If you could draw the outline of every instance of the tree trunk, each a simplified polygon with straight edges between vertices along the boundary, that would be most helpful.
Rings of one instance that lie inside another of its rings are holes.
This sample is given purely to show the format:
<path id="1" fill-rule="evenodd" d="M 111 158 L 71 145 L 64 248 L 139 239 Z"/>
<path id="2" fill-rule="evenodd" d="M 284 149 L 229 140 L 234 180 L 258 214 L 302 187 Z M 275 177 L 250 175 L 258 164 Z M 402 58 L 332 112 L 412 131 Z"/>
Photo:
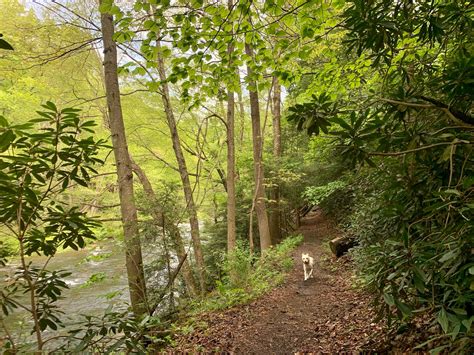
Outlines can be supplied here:
<path id="1" fill-rule="evenodd" d="M 234 93 L 228 90 L 227 114 L 227 179 L 226 183 L 227 189 L 227 243 L 228 251 L 234 250 L 236 243 L 236 206 L 235 183 L 235 156 L 234 133 Z"/>
<path id="2" fill-rule="evenodd" d="M 101 14 L 101 20 L 104 50 L 104 71 L 106 94 L 113 148 L 115 158 L 118 181 L 122 221 L 126 251 L 126 264 L 131 303 L 134 314 L 138 316 L 145 314 L 147 310 L 146 288 L 143 267 L 141 247 L 139 235 L 137 216 L 133 190 L 133 177 L 126 139 L 120 99 L 120 92 L 117 73 L 117 52 L 116 45 L 113 39 L 114 29 L 113 16 L 109 14 Z"/>
<path id="3" fill-rule="evenodd" d="M 243 98 L 242 91 L 241 89 L 238 93 L 239 114 L 240 122 L 239 146 L 241 150 L 242 149 L 244 140 L 245 130 L 245 108 Z M 240 75 L 238 69 L 237 72 L 237 76 L 239 76 L 239 81 L 240 79 Z"/>
<path id="4" fill-rule="evenodd" d="M 235 183 L 235 113 L 235 98 L 234 93 L 229 89 L 227 93 L 227 179 L 226 183 L 227 191 L 227 250 L 230 252 L 235 249 L 236 243 L 236 206 Z M 231 58 L 233 51 L 233 43 L 228 43 L 227 53 L 230 62 L 229 65 L 232 66 Z M 233 0 L 228 0 L 228 8 L 230 12 L 233 7 Z"/>
<path id="5" fill-rule="evenodd" d="M 261 250 L 264 251 L 271 246 L 271 239 L 265 201 L 264 175 L 262 149 L 262 140 L 260 122 L 260 114 L 258 92 L 257 83 L 252 77 L 253 73 L 251 67 L 247 65 L 247 74 L 249 79 L 248 86 L 250 101 L 252 128 L 253 151 L 255 183 L 255 209 L 257 217 Z M 249 57 L 253 57 L 253 49 L 249 44 L 245 44 L 245 49 L 246 53 Z"/>
<path id="6" fill-rule="evenodd" d="M 141 168 L 141 167 L 132 160 L 132 168 L 142 184 L 146 197 L 152 201 L 152 216 L 156 225 L 163 228 L 169 232 L 175 245 L 175 251 L 178 257 L 180 263 L 182 263 L 183 277 L 188 293 L 192 296 L 197 295 L 195 282 L 193 274 L 189 264 L 186 258 L 186 253 L 183 240 L 179 230 L 166 216 L 162 208 L 158 204 L 157 198 L 154 190 L 145 172 Z"/>
<path id="7" fill-rule="evenodd" d="M 176 158 L 184 192 L 191 230 L 191 235 L 196 263 L 198 271 L 198 276 L 200 284 L 201 292 L 205 292 L 205 266 L 202 251 L 200 238 L 199 225 L 196 208 L 193 196 L 189 175 L 181 145 L 177 127 L 172 108 L 168 85 L 166 81 L 166 75 L 163 57 L 160 53 L 161 49 L 160 41 L 157 39 L 158 59 L 157 58 L 159 76 L 161 81 L 162 94 L 162 98 L 167 120 L 171 135 L 172 143 Z"/>
<path id="8" fill-rule="evenodd" d="M 278 78 L 274 77 L 273 80 L 273 96 L 272 105 L 273 127 L 273 155 L 275 163 L 275 169 L 278 171 L 282 154 L 281 137 L 281 87 L 278 81 Z M 272 240 L 272 244 L 277 244 L 281 239 L 281 222 L 280 199 L 280 188 L 278 184 L 272 187 L 270 193 L 270 197 L 271 201 L 269 219 Z"/>

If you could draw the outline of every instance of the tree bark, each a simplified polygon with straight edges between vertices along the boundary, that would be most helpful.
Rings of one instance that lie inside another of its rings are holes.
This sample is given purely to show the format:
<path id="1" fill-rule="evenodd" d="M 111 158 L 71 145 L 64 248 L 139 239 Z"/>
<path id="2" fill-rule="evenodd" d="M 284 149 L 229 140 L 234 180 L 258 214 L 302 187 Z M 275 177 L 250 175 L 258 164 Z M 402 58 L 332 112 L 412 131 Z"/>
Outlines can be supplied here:
<path id="1" fill-rule="evenodd" d="M 275 163 L 275 169 L 278 171 L 282 154 L 281 135 L 281 87 L 277 78 L 274 76 L 272 85 L 273 85 L 272 111 L 273 125 L 273 155 Z M 280 187 L 277 183 L 276 186 L 273 186 L 270 191 L 270 201 L 271 199 L 269 218 L 270 229 L 272 240 L 272 244 L 277 244 L 281 239 L 281 222 L 280 199 Z"/>
<path id="2" fill-rule="evenodd" d="M 161 48 L 160 41 L 157 39 L 158 60 L 157 58 L 158 71 L 161 82 L 162 93 L 161 95 L 171 136 L 173 148 L 175 153 L 186 202 L 186 208 L 188 213 L 191 230 L 191 235 L 198 273 L 201 292 L 205 292 L 205 266 L 202 251 L 196 205 L 195 204 L 187 167 L 183 152 L 177 127 L 172 108 L 168 85 L 166 81 L 166 74 L 164 61 L 160 52 Z"/>
<path id="3" fill-rule="evenodd" d="M 163 228 L 169 232 L 175 245 L 175 251 L 178 257 L 180 263 L 182 263 L 183 277 L 188 293 L 192 296 L 197 295 L 195 280 L 190 266 L 186 258 L 187 256 L 181 234 L 179 230 L 166 216 L 161 206 L 159 206 L 155 192 L 145 172 L 141 168 L 141 167 L 132 160 L 132 168 L 140 181 L 147 196 L 152 202 L 152 216 L 156 225 Z"/>
<path id="4" fill-rule="evenodd" d="M 235 183 L 235 157 L 234 124 L 234 93 L 228 90 L 227 114 L 227 179 L 226 183 L 227 189 L 227 248 L 229 252 L 235 249 L 236 243 L 236 206 Z"/>
<path id="5" fill-rule="evenodd" d="M 147 306 L 146 287 L 143 268 L 143 264 L 136 209 L 133 190 L 133 177 L 125 133 L 120 97 L 120 91 L 117 72 L 117 52 L 116 45 L 113 39 L 114 30 L 113 15 L 103 13 L 101 17 L 102 32 L 104 49 L 104 71 L 106 94 L 109 115 L 113 149 L 116 163 L 123 230 L 126 252 L 126 264 L 131 303 L 134 314 L 139 317 L 147 312 Z"/>
<path id="6" fill-rule="evenodd" d="M 252 77 L 253 74 L 252 69 L 249 65 L 247 67 L 248 85 L 251 113 L 253 149 L 255 184 L 255 209 L 257 217 L 261 250 L 264 251 L 271 246 L 271 238 L 265 200 L 264 174 L 262 150 L 262 140 L 260 122 L 260 115 L 258 91 L 256 82 Z M 245 48 L 246 53 L 248 56 L 253 58 L 253 50 L 251 46 L 246 43 Z"/>
<path id="7" fill-rule="evenodd" d="M 226 183 L 227 197 L 227 249 L 229 253 L 234 250 L 236 245 L 236 206 L 235 183 L 235 99 L 234 92 L 229 89 L 227 93 L 227 179 Z M 232 66 L 231 56 L 232 56 L 234 48 L 233 43 L 228 43 L 227 53 L 230 62 L 229 65 Z M 230 12 L 233 7 L 233 0 L 228 0 L 228 8 Z"/>
<path id="8" fill-rule="evenodd" d="M 243 99 L 242 90 L 241 89 L 238 93 L 239 114 L 240 122 L 239 146 L 241 149 L 243 146 L 245 131 L 245 108 Z M 239 81 L 240 79 L 240 75 L 238 69 L 237 72 L 237 76 L 239 76 Z"/>

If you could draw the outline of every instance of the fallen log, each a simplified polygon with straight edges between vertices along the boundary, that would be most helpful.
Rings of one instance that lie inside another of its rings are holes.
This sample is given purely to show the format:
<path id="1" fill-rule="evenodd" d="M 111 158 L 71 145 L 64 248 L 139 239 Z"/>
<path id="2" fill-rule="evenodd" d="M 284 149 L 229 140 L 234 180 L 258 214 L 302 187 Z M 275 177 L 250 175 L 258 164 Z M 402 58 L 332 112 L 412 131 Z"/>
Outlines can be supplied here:
<path id="1" fill-rule="evenodd" d="M 339 257 L 346 253 L 349 249 L 357 245 L 359 243 L 358 242 L 355 237 L 347 236 L 343 236 L 341 237 L 337 237 L 328 242 L 331 249 L 331 250 L 336 257 Z"/>
<path id="2" fill-rule="evenodd" d="M 302 207 L 296 212 L 300 215 L 298 216 L 304 217 L 310 212 L 312 211 L 315 206 L 313 205 L 306 205 Z"/>

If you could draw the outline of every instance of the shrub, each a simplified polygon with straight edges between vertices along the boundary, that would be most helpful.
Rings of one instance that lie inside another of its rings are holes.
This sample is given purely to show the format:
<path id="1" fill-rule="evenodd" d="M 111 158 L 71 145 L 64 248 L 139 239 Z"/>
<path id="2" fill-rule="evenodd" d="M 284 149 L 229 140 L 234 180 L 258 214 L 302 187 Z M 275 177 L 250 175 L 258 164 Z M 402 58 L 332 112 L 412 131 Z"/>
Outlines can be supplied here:
<path id="1" fill-rule="evenodd" d="M 445 185 L 449 176 L 443 174 L 442 166 L 433 166 L 430 154 L 426 154 L 428 161 L 418 158 L 419 166 L 408 174 L 397 164 L 386 170 L 386 174 L 374 173 L 377 187 L 367 194 L 356 192 L 357 202 L 350 220 L 350 231 L 359 238 L 361 245 L 354 253 L 359 269 L 359 276 L 374 293 L 379 312 L 395 325 L 408 322 L 423 314 L 428 315 L 433 324 L 439 324 L 445 336 L 445 346 L 452 350 L 459 350 L 473 339 L 474 310 L 472 306 L 474 298 L 474 261 L 472 250 L 474 244 L 472 220 L 473 216 L 471 189 L 473 183 L 469 173 L 460 170 L 451 174 L 459 174 L 458 184 L 453 188 Z"/>
<path id="2" fill-rule="evenodd" d="M 224 277 L 216 282 L 216 289 L 212 295 L 196 305 L 196 311 L 223 309 L 239 304 L 246 303 L 262 295 L 280 283 L 284 280 L 284 276 L 291 268 L 293 264 L 291 253 L 303 240 L 303 236 L 295 236 L 284 239 L 278 246 L 269 249 L 258 259 L 249 253 L 248 249 L 243 248 L 241 244 L 236 248 L 234 252 L 226 257 L 223 263 Z"/>
<path id="3" fill-rule="evenodd" d="M 64 280 L 70 273 L 63 270 L 49 271 L 47 267 L 50 260 L 61 249 L 70 248 L 76 250 L 85 246 L 87 240 L 94 239 L 93 229 L 98 227 L 99 223 L 90 218 L 76 206 L 69 206 L 61 201 L 61 196 L 73 183 L 87 187 L 91 173 L 96 174 L 95 167 L 104 162 L 98 158 L 99 150 L 105 146 L 105 141 L 101 140 L 96 141 L 89 133 L 93 133 L 94 121 L 81 121 L 78 109 L 68 108 L 60 110 L 51 102 L 47 102 L 36 118 L 24 124 L 13 125 L 0 115 L 0 189 L 2 198 L 0 200 L 0 225 L 9 231 L 9 235 L 17 241 L 19 248 L 20 264 L 16 269 L 15 276 L 0 291 L 0 306 L 3 313 L 2 318 L 21 309 L 28 312 L 32 326 L 31 333 L 36 335 L 36 350 L 41 352 L 43 345 L 52 337 L 45 331 L 49 329 L 54 331 L 64 326 L 61 316 L 61 312 L 56 303 L 62 296 L 63 291 L 68 287 Z M 32 350 L 17 342 L 12 335 L 3 345 L 14 352 Z M 49 258 L 43 265 L 33 265 L 30 259 L 31 254 L 43 255 Z M 6 334 L 10 334 L 5 322 L 1 322 Z M 22 295 L 29 294 L 28 301 Z"/>
<path id="4" fill-rule="evenodd" d="M 307 187 L 303 193 L 303 198 L 309 203 L 313 205 L 318 205 L 325 200 L 331 195 L 335 192 L 344 188 L 347 184 L 341 180 L 337 180 L 328 183 L 322 186 L 313 186 Z"/>

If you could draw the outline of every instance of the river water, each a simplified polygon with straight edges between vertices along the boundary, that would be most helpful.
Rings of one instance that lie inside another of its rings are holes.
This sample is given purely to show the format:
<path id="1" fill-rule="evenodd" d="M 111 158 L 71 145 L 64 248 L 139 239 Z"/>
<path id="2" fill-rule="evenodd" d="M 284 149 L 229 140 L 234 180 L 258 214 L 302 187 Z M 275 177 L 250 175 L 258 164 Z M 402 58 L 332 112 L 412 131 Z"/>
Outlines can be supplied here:
<path id="1" fill-rule="evenodd" d="M 125 264 L 125 252 L 121 243 L 109 239 L 97 243 L 78 251 L 68 249 L 57 254 L 50 262 L 47 267 L 48 271 L 66 270 L 72 273 L 65 281 L 70 287 L 63 292 L 64 298 L 56 303 L 65 314 L 60 318 L 65 324 L 72 323 L 83 315 L 101 315 L 108 306 L 113 305 L 115 309 L 126 309 L 129 302 L 129 297 Z M 32 328 L 32 321 L 26 312 L 17 310 L 4 320 L 11 333 L 15 335 L 16 341 L 22 343 L 31 341 L 30 332 Z M 14 260 L 6 266 L 8 267 L 0 268 L 0 276 L 11 277 L 19 265 L 18 261 Z M 159 247 L 147 245 L 147 249 L 144 258 L 150 260 L 163 256 Z M 39 256 L 33 256 L 27 259 L 32 262 L 34 266 L 42 266 L 47 258 Z M 164 273 L 158 273 L 160 278 L 165 277 Z M 0 326 L 0 338 L 4 335 Z M 21 297 L 26 301 L 28 296 Z M 97 281 L 92 281 L 91 277 Z"/>
<path id="2" fill-rule="evenodd" d="M 57 300 L 56 304 L 64 313 L 60 317 L 66 327 L 60 333 L 73 326 L 78 320 L 83 319 L 82 315 L 103 315 L 108 306 L 113 306 L 115 311 L 127 309 L 130 300 L 125 262 L 125 251 L 123 243 L 113 238 L 108 238 L 89 245 L 85 248 L 77 251 L 66 249 L 56 254 L 49 262 L 47 270 L 52 271 L 63 270 L 71 272 L 70 276 L 64 280 L 70 287 L 62 292 L 63 299 Z M 149 296 L 152 298 L 153 289 L 159 290 L 167 283 L 169 275 L 166 266 L 162 263 L 155 263 L 159 260 L 163 260 L 164 252 L 159 238 L 152 240 L 142 240 L 142 247 L 143 259 L 145 267 L 150 266 L 153 271 L 148 271 L 147 286 Z M 25 311 L 17 309 L 3 320 L 17 344 L 33 344 L 35 340 L 31 333 L 33 322 L 30 315 Z M 5 279 L 13 276 L 19 264 L 19 260 L 12 259 L 4 268 L 0 268 L 0 289 Z M 190 227 L 187 223 L 183 223 L 178 226 L 182 233 L 190 260 L 193 256 L 190 235 Z M 47 258 L 35 255 L 27 258 L 32 265 L 42 267 Z M 170 267 L 173 271 L 178 265 L 177 257 L 172 257 Z M 28 304 L 28 295 L 17 297 L 16 300 Z M 0 350 L 2 346 L 2 340 L 5 336 L 4 331 L 0 325 Z M 179 298 L 179 293 L 176 289 L 172 292 L 175 298 Z M 53 348 L 60 344 L 53 341 L 48 344 Z M 45 333 L 46 338 L 54 334 L 48 329 Z M 92 282 L 92 277 L 97 282 Z"/>

